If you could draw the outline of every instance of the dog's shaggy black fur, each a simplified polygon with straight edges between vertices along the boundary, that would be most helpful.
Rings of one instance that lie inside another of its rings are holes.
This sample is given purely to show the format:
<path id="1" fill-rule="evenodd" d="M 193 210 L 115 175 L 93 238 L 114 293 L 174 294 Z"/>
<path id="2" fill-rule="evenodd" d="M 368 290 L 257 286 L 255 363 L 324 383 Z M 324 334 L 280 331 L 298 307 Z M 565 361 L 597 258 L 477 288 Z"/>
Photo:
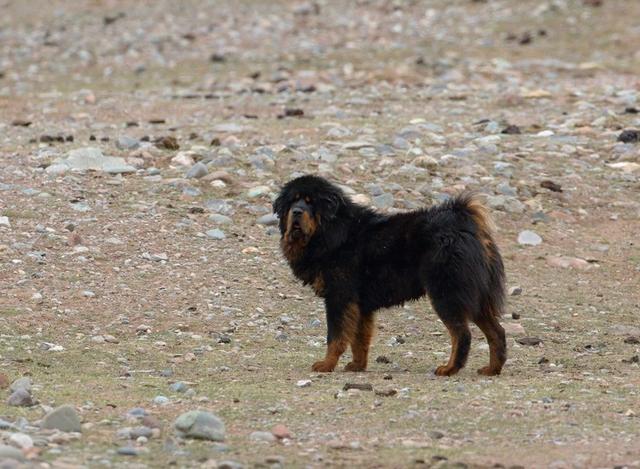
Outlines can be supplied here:
<path id="1" fill-rule="evenodd" d="M 396 305 L 428 295 L 433 307 L 451 335 L 452 349 L 449 362 L 435 370 L 436 375 L 448 376 L 457 372 L 466 364 L 471 338 L 468 322 L 474 321 L 486 336 L 490 350 L 490 364 L 477 371 L 483 375 L 498 375 L 506 359 L 505 333 L 498 320 L 504 309 L 504 273 L 502 260 L 492 236 L 489 218 L 482 204 L 471 194 L 463 194 L 435 207 L 389 216 L 381 214 L 351 202 L 338 187 L 322 178 L 310 175 L 296 178 L 285 185 L 274 203 L 274 211 L 279 217 L 282 250 L 296 277 L 313 287 L 316 293 L 325 299 L 328 332 L 326 357 L 312 366 L 313 371 L 333 371 L 339 358 L 349 345 L 354 357 L 344 370 L 363 371 L 367 365 L 369 347 L 374 330 L 374 312 L 381 308 Z"/>

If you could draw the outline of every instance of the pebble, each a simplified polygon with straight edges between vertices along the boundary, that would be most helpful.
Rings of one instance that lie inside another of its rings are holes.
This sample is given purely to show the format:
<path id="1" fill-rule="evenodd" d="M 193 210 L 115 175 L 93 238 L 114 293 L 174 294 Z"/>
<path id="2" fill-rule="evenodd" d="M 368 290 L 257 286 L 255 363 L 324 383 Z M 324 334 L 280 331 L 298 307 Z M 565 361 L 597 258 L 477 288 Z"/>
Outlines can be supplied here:
<path id="1" fill-rule="evenodd" d="M 124 135 L 118 137 L 116 144 L 116 148 L 123 150 L 134 150 L 140 148 L 140 141 L 134 138 Z"/>
<path id="2" fill-rule="evenodd" d="M 218 229 L 207 230 L 206 234 L 210 239 L 219 240 L 224 240 L 226 237 L 225 233 L 222 230 Z"/>
<path id="3" fill-rule="evenodd" d="M 300 388 L 304 388 L 309 387 L 311 386 L 312 382 L 311 380 L 299 380 L 296 382 L 296 386 Z"/>
<path id="4" fill-rule="evenodd" d="M 208 217 L 211 222 L 222 225 L 224 225 L 233 223 L 233 220 L 229 217 L 224 215 L 218 214 L 212 214 Z"/>
<path id="5" fill-rule="evenodd" d="M 7 375 L 3 373 L 0 373 L 0 389 L 5 389 L 10 387 L 10 381 Z"/>
<path id="6" fill-rule="evenodd" d="M 200 439 L 214 441 L 224 441 L 225 435 L 225 427 L 223 422 L 215 415 L 209 412 L 203 411 L 189 411 L 179 416 L 173 424 L 179 436 L 186 438 Z"/>
<path id="7" fill-rule="evenodd" d="M 388 193 L 384 193 L 373 197 L 372 202 L 375 207 L 382 210 L 390 208 L 394 205 L 394 196 Z"/>
<path id="8" fill-rule="evenodd" d="M 173 392 L 181 393 L 185 392 L 188 388 L 188 387 L 184 382 L 178 381 L 179 382 L 172 383 L 169 387 L 169 389 Z"/>
<path id="9" fill-rule="evenodd" d="M 81 425 L 79 417 L 74 407 L 68 405 L 64 405 L 56 408 L 46 414 L 41 423 L 41 427 L 45 429 L 56 429 L 65 432 L 81 432 Z"/>
<path id="10" fill-rule="evenodd" d="M 290 439 L 291 435 L 289 430 L 285 425 L 281 424 L 276 424 L 271 430 L 271 432 L 276 438 L 281 439 Z"/>
<path id="11" fill-rule="evenodd" d="M 525 231 L 520 232 L 518 236 L 518 243 L 522 245 L 536 246 L 542 243 L 542 238 L 536 233 L 532 231 L 528 230 L 523 230 Z"/>
<path id="12" fill-rule="evenodd" d="M 259 186 L 249 189 L 247 193 L 247 197 L 252 198 L 256 198 L 270 193 L 271 189 L 267 186 L 262 185 L 264 186 Z"/>
<path id="13" fill-rule="evenodd" d="M 254 431 L 249 435 L 249 439 L 253 441 L 257 441 L 270 442 L 276 441 L 277 438 L 271 432 L 261 431 Z"/>
<path id="14" fill-rule="evenodd" d="M 522 287 L 518 286 L 514 286 L 509 288 L 509 296 L 517 296 L 521 295 L 523 291 Z"/>
<path id="15" fill-rule="evenodd" d="M 128 447 L 121 447 L 117 449 L 117 453 L 118 455 L 129 456 L 138 456 L 139 454 L 139 450 L 133 447 L 126 446 Z"/>
<path id="16" fill-rule="evenodd" d="M 207 175 L 208 171 L 207 166 L 200 162 L 193 165 L 186 173 L 185 177 L 189 179 L 199 179 Z"/>
<path id="17" fill-rule="evenodd" d="M 6 216 L 0 216 L 0 226 L 6 227 L 7 228 L 11 228 L 11 225 L 8 217 Z"/>
<path id="18" fill-rule="evenodd" d="M 164 406 L 170 403 L 170 399 L 168 397 L 160 395 L 153 397 L 153 403 L 156 405 Z"/>
<path id="19" fill-rule="evenodd" d="M 268 226 L 273 226 L 278 225 L 279 220 L 277 216 L 274 214 L 265 214 L 257 219 L 257 223 L 261 225 Z"/>

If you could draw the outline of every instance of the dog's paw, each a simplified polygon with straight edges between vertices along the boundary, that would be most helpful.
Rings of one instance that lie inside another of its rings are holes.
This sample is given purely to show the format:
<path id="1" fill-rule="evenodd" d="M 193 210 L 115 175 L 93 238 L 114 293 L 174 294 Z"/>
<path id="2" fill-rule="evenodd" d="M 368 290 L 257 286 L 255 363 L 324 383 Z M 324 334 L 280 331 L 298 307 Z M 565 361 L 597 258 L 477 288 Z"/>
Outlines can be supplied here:
<path id="1" fill-rule="evenodd" d="M 350 362 L 344 367 L 344 371 L 349 372 L 361 372 L 366 370 L 366 365 L 362 365 L 354 362 Z"/>
<path id="2" fill-rule="evenodd" d="M 459 370 L 455 368 L 448 365 L 444 365 L 436 368 L 434 372 L 436 376 L 450 376 L 456 374 Z"/>
<path id="3" fill-rule="evenodd" d="M 497 370 L 489 366 L 485 366 L 485 367 L 478 369 L 477 372 L 479 375 L 490 376 L 494 376 L 499 375 L 501 370 Z"/>
<path id="4" fill-rule="evenodd" d="M 329 363 L 324 360 L 323 360 L 315 362 L 312 366 L 312 371 L 317 372 L 331 372 L 333 371 L 335 367 L 335 363 Z"/>

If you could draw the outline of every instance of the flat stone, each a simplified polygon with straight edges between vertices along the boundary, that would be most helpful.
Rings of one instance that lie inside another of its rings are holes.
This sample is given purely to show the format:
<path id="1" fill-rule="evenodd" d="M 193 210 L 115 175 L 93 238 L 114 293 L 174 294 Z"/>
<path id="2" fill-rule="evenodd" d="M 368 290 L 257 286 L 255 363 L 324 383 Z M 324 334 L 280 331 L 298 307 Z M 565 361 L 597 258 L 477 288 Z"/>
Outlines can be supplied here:
<path id="1" fill-rule="evenodd" d="M 228 224 L 230 224 L 234 221 L 229 217 L 224 215 L 218 214 L 212 214 L 208 216 L 209 220 L 217 224 L 223 225 Z"/>
<path id="2" fill-rule="evenodd" d="M 254 431 L 249 435 L 249 439 L 253 441 L 257 441 L 270 442 L 276 441 L 277 438 L 271 432 L 261 431 Z"/>
<path id="3" fill-rule="evenodd" d="M 4 226 L 5 227 L 10 228 L 11 226 L 9 219 L 7 216 L 0 216 L 0 226 Z"/>
<path id="4" fill-rule="evenodd" d="M 140 148 L 140 141 L 134 138 L 124 135 L 118 137 L 116 144 L 116 148 L 123 150 L 134 150 Z"/>
<path id="5" fill-rule="evenodd" d="M 274 214 L 265 214 L 257 219 L 257 223 L 261 225 L 269 226 L 273 226 L 278 225 L 279 220 L 277 216 Z"/>
<path id="6" fill-rule="evenodd" d="M 52 410 L 43 418 L 41 427 L 45 429 L 57 429 L 66 432 L 81 432 L 81 423 L 75 408 L 69 405 L 63 405 Z"/>
<path id="7" fill-rule="evenodd" d="M 87 147 L 73 150 L 68 153 L 66 158 L 58 159 L 50 166 L 46 168 L 46 172 L 50 174 L 61 174 L 70 170 L 91 171 L 102 171 L 113 174 L 128 173 L 135 172 L 136 168 L 127 164 L 123 158 L 117 157 L 105 156 L 99 148 L 91 147 Z"/>
<path id="8" fill-rule="evenodd" d="M 525 231 L 520 232 L 518 236 L 518 243 L 522 245 L 526 245 L 535 246 L 539 245 L 542 241 L 542 238 L 536 233 L 532 231 L 528 230 L 523 230 Z"/>
<path id="9" fill-rule="evenodd" d="M 372 201 L 374 206 L 380 209 L 387 209 L 392 207 L 394 203 L 394 198 L 392 194 L 384 193 L 373 197 Z"/>
<path id="10" fill-rule="evenodd" d="M 224 441 L 225 435 L 225 427 L 223 422 L 215 415 L 209 412 L 203 411 L 189 411 L 179 416 L 175 421 L 174 426 L 179 436 L 187 438 L 200 439 L 214 441 Z"/>
<path id="11" fill-rule="evenodd" d="M 218 240 L 222 240 L 226 238 L 225 234 L 222 230 L 218 229 L 207 230 L 206 235 L 211 239 Z"/>

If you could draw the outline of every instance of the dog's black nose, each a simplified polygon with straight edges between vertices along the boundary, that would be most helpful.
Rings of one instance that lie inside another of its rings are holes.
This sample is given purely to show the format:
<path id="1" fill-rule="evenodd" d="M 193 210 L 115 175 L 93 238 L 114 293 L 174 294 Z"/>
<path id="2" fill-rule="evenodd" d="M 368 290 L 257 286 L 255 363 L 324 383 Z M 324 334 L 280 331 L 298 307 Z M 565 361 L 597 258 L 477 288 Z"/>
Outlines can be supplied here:
<path id="1" fill-rule="evenodd" d="M 292 215 L 297 218 L 298 217 L 299 217 L 302 215 L 303 211 L 301 208 L 297 207 L 296 207 L 292 209 Z"/>

